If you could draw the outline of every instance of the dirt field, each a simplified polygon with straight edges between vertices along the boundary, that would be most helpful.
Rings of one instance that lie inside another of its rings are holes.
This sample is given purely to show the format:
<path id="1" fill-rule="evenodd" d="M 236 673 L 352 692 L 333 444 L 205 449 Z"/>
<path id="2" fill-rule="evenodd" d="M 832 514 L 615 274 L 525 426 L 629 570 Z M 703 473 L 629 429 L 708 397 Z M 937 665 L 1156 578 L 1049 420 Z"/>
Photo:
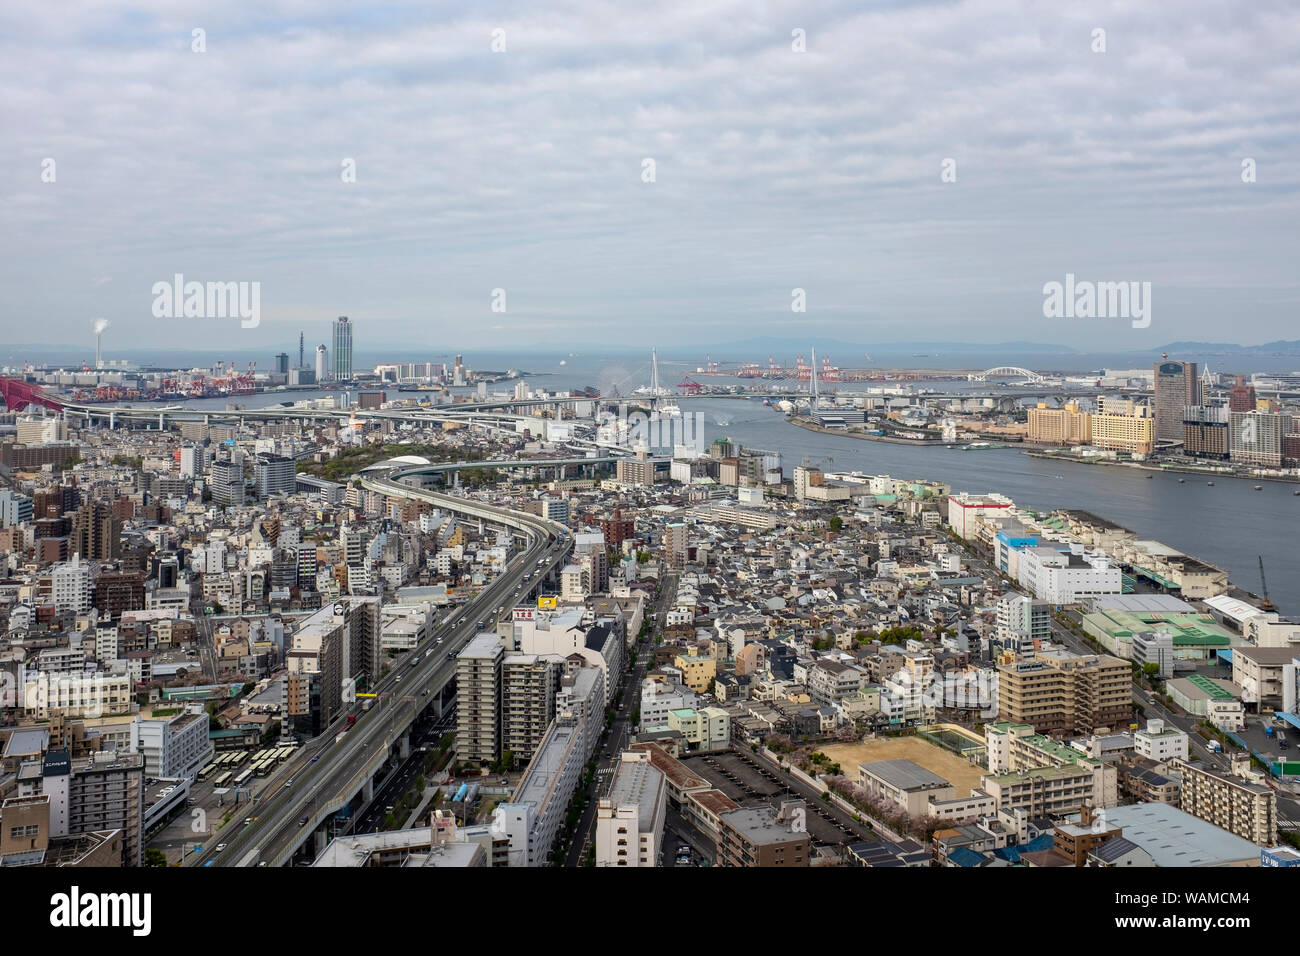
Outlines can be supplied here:
<path id="1" fill-rule="evenodd" d="M 974 788 L 978 787 L 983 770 L 977 765 L 970 764 L 964 759 L 917 736 L 873 740 L 867 743 L 825 745 L 818 748 L 834 761 L 840 763 L 845 775 L 856 783 L 858 779 L 858 764 L 883 760 L 907 759 L 944 778 L 954 785 L 959 796 L 965 796 Z"/>

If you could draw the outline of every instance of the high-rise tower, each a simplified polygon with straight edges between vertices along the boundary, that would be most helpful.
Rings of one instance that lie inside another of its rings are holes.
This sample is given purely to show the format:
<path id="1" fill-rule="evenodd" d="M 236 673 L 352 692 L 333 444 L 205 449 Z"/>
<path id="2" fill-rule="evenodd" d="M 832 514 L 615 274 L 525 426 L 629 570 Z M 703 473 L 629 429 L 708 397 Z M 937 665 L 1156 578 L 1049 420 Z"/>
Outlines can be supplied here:
<path id="1" fill-rule="evenodd" d="M 339 316 L 333 327 L 333 365 L 334 377 L 336 381 L 350 381 L 353 377 L 352 354 L 352 328 L 347 316 Z"/>
<path id="2" fill-rule="evenodd" d="M 1155 438 L 1157 442 L 1164 441 L 1182 442 L 1184 436 L 1183 423 L 1185 407 L 1201 405 L 1201 391 L 1197 364 L 1167 360 L 1167 355 L 1162 355 L 1162 360 L 1154 364 L 1154 384 Z"/>

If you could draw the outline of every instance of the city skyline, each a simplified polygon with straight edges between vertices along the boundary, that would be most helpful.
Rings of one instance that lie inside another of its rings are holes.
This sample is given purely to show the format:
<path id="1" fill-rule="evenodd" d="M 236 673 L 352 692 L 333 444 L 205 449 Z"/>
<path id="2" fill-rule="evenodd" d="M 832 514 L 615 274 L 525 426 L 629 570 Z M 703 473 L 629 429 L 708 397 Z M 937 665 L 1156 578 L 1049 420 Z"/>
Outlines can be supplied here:
<path id="1" fill-rule="evenodd" d="M 960 870 L 1040 870 L 1056 886 L 1103 868 L 1068 913 L 1087 928 L 1270 929 L 1286 920 L 1270 870 L 1300 863 L 1300 580 L 1293 551 L 1300 492 L 1300 335 L 1294 225 L 1300 212 L 1300 7 L 1282 2 L 1056 6 L 1035 0 L 810 0 L 428 4 L 419 0 L 131 1 L 0 6 L 5 231 L 0 238 L 0 828 L 0 870 L 24 877 L 12 907 L 27 922 L 185 940 L 198 916 L 183 870 L 237 870 L 242 883 L 282 885 L 284 869 L 316 869 L 348 891 L 473 869 L 675 869 L 875 869 L 947 889 Z M 901 912 L 925 917 L 943 906 L 923 890 Z M 336 922 L 284 914 L 278 920 L 333 934 Z"/>
<path id="2" fill-rule="evenodd" d="M 641 340 L 648 325 L 660 340 L 721 341 L 738 334 L 801 334 L 871 342 L 1012 339 L 1139 349 L 1182 339 L 1218 340 L 1226 316 L 1242 344 L 1286 338 L 1295 303 L 1289 223 L 1296 217 L 1295 113 L 1282 72 L 1300 48 L 1297 12 L 1267 3 L 1227 14 L 1207 4 L 1172 16 L 1156 11 L 1051 13 L 1010 1 L 855 11 L 834 3 L 753 11 L 736 4 L 658 8 L 613 20 L 613 7 L 578 2 L 542 15 L 503 4 L 438 15 L 401 3 L 373 10 L 271 6 L 249 27 L 243 10 L 87 9 L 72 21 L 29 8 L 1 13 L 7 48 L 0 76 L 33 96 L 9 98 L 2 109 L 18 146 L 4 161 L 12 219 L 2 273 L 11 294 L 0 322 L 13 341 L 35 326 L 62 342 L 86 340 L 92 318 L 108 318 L 116 341 L 272 350 L 300 328 L 342 313 L 364 322 L 370 342 L 545 345 L 548 341 Z M 178 274 L 206 283 L 259 283 L 261 316 L 250 328 L 228 318 L 155 318 L 150 289 Z M 1149 327 L 1118 318 L 1044 318 L 1044 286 L 1077 278 L 1086 283 L 1151 283 Z M 169 140 L 222 145 L 195 153 L 158 147 Z M 618 23 L 599 33 L 576 23 Z"/>

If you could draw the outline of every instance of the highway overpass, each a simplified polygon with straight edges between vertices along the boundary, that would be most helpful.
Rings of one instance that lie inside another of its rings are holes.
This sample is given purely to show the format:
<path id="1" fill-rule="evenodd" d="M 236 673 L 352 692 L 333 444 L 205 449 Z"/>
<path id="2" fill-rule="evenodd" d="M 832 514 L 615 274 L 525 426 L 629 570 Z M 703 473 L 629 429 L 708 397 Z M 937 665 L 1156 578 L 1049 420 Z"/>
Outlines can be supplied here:
<path id="1" fill-rule="evenodd" d="M 350 731 L 336 743 L 336 735 L 346 727 L 346 717 L 340 717 L 319 737 L 306 743 L 293 758 L 288 782 L 274 791 L 266 792 L 243 812 L 257 819 L 245 825 L 235 818 L 223 831 L 209 839 L 202 853 L 190 858 L 190 865 L 238 866 L 285 865 L 304 842 L 313 838 L 319 851 L 328 837 L 323 827 L 331 817 L 359 797 L 366 803 L 373 794 L 374 779 L 394 751 L 404 757 L 409 746 L 409 729 L 419 713 L 435 703 L 455 674 L 455 654 L 479 631 L 478 620 L 497 617 L 497 607 L 511 608 L 536 585 L 523 577 L 536 572 L 538 580 L 567 560 L 573 541 L 569 528 L 539 517 L 493 506 L 475 500 L 413 488 L 402 481 L 446 466 L 433 465 L 402 469 L 382 478 L 361 477 L 363 487 L 386 495 L 427 501 L 435 506 L 513 529 L 527 542 L 506 570 L 464 607 L 453 623 L 439 625 L 419 647 L 398 660 L 397 665 L 370 690 L 380 695 L 381 703 L 359 716 Z M 413 666 L 408 663 L 414 654 L 421 658 Z M 227 847 L 218 854 L 215 846 L 224 843 Z"/>

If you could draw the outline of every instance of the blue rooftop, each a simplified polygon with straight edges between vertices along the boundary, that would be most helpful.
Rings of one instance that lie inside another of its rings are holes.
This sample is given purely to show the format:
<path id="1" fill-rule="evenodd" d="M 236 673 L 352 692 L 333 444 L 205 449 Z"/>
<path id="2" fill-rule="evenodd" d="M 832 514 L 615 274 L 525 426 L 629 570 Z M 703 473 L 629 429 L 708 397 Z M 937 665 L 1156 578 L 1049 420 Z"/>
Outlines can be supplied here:
<path id="1" fill-rule="evenodd" d="M 978 867 L 986 863 L 986 858 L 981 854 L 967 847 L 959 847 L 948 854 L 948 859 L 958 867 Z"/>

